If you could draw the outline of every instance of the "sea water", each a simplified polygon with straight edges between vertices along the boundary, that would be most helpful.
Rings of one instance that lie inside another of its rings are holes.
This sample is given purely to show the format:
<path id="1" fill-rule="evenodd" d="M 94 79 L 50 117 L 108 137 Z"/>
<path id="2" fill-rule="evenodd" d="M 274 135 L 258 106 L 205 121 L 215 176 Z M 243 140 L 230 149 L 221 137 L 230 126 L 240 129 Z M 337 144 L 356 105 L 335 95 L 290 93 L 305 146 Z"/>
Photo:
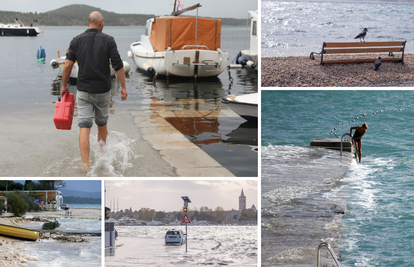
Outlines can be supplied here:
<path id="1" fill-rule="evenodd" d="M 21 248 L 24 254 L 31 256 L 39 257 L 40 261 L 29 261 L 28 266 L 38 267 L 43 266 L 101 266 L 101 237 L 91 237 L 87 237 L 91 242 L 74 243 L 61 241 L 39 239 L 37 242 L 17 242 L 10 246 L 14 248 L 14 249 Z M 60 218 L 59 220 L 60 226 L 56 230 L 71 231 L 90 231 L 95 232 L 101 230 L 101 220 L 95 219 Z M 31 229 L 41 229 L 43 223 L 32 222 L 24 225 L 24 227 Z"/>
<path id="2" fill-rule="evenodd" d="M 49 64 L 51 60 L 57 58 L 57 49 L 63 57 L 72 38 L 86 30 L 86 25 L 82 27 L 41 27 L 42 33 L 36 37 L 2 37 L 0 44 L 1 53 L 0 80 L 2 97 L 0 97 L 0 124 L 8 127 L 0 127 L 0 149 L 7 152 L 0 155 L 0 176 L 50 176 L 57 177 L 66 176 L 75 177 L 86 175 L 80 170 L 81 162 L 78 141 L 78 126 L 75 118 L 71 131 L 57 131 L 53 125 L 54 106 L 59 97 L 60 83 L 54 83 L 60 70 L 53 70 Z M 149 166 L 142 166 L 150 156 L 141 149 L 144 145 L 131 115 L 131 111 L 151 113 L 151 104 L 158 100 L 162 103 L 177 102 L 181 99 L 202 99 L 214 108 L 221 98 L 230 94 L 237 95 L 258 92 L 257 74 L 243 71 L 231 71 L 232 84 L 227 70 L 214 79 L 200 80 L 196 83 L 192 80 L 174 79 L 168 84 L 165 78 L 157 77 L 156 85 L 152 85 L 152 77 L 137 71 L 132 59 L 126 56 L 131 44 L 140 38 L 145 31 L 145 27 L 106 27 L 102 31 L 115 37 L 121 57 L 130 64 L 131 70 L 127 78 L 128 100 L 121 102 L 118 83 L 113 78 L 114 94 L 111 102 L 110 111 L 108 145 L 109 154 L 101 152 L 96 140 L 96 127 L 92 128 L 91 141 L 91 171 L 88 176 L 149 176 L 153 173 L 143 173 Z M 210 134 L 220 136 L 219 141 L 208 146 L 208 142 L 200 148 L 237 176 L 257 176 L 257 149 L 252 149 L 251 145 L 243 143 L 234 145 L 223 142 L 231 132 L 241 127 L 246 121 L 239 117 L 233 118 L 219 119 L 218 131 Z M 221 49 L 229 53 L 229 64 L 234 60 L 238 52 L 243 49 L 246 35 L 246 27 L 228 27 L 222 26 Z M 37 50 L 41 45 L 46 51 L 46 64 L 38 64 L 35 55 Z M 76 86 L 68 86 L 72 93 L 76 93 Z M 197 141 L 198 136 L 187 136 L 192 141 Z M 197 111 L 193 104 L 189 111 Z M 162 170 L 155 174 L 162 175 Z"/>
<path id="3" fill-rule="evenodd" d="M 171 229 L 182 230 L 185 234 L 185 226 L 116 226 L 120 238 L 125 237 L 139 239 L 149 239 L 159 244 L 157 249 L 151 253 L 159 254 L 166 250 L 167 254 L 156 258 L 155 266 L 203 266 L 207 265 L 212 266 L 257 266 L 258 245 L 257 238 L 257 226 L 193 226 L 189 225 L 187 228 L 188 238 L 187 247 L 188 245 L 187 254 L 185 251 L 185 244 L 181 246 L 168 246 L 168 251 L 164 241 L 166 232 Z M 133 250 L 127 259 L 117 258 L 117 251 L 115 248 L 115 255 L 106 257 L 107 262 L 113 260 L 107 258 L 112 257 L 116 258 L 117 265 L 134 266 L 140 266 L 139 256 L 134 255 Z M 116 241 L 116 246 L 120 245 L 121 241 Z M 171 260 L 179 260 L 173 264 Z M 132 262 L 135 257 L 138 261 Z"/>
<path id="4" fill-rule="evenodd" d="M 261 6 L 261 57 L 300 56 L 308 56 L 312 52 L 320 52 L 323 42 L 358 42 L 354 37 L 366 27 L 368 31 L 365 41 L 407 41 L 406 52 L 413 52 L 414 36 L 412 29 L 412 21 L 414 17 L 414 3 L 406 1 L 332 1 L 291 1 L 263 0 Z"/>
<path id="5" fill-rule="evenodd" d="M 262 260 L 271 265 L 280 262 L 277 258 L 276 248 L 271 244 L 290 232 L 291 242 L 283 250 L 306 247 L 316 248 L 321 241 L 317 238 L 311 243 L 304 242 L 307 230 L 313 229 L 315 225 L 321 225 L 321 231 L 326 222 L 320 222 L 320 218 L 325 217 L 333 221 L 333 214 L 327 212 L 324 205 L 331 202 L 344 203 L 348 210 L 339 222 L 342 229 L 342 237 L 336 237 L 339 246 L 343 266 L 412 266 L 414 262 L 414 237 L 411 233 L 414 222 L 412 214 L 412 205 L 414 197 L 413 167 L 414 157 L 414 136 L 412 119 L 414 114 L 413 91 L 381 90 L 373 91 L 369 90 L 275 91 L 263 90 L 262 95 L 262 219 L 264 230 L 262 230 Z M 308 147 L 312 138 L 335 138 L 349 132 L 351 126 L 360 126 L 365 121 L 369 127 L 362 140 L 362 164 L 357 164 L 353 156 L 348 154 L 347 158 L 340 157 L 339 152 Z M 282 225 L 287 224 L 294 218 L 302 218 L 296 229 L 284 229 Z M 327 181 L 326 185 L 317 187 L 311 181 L 321 175 Z M 316 264 L 316 254 L 302 256 L 307 257 Z M 282 213 L 290 216 L 280 216 L 279 221 L 273 220 Z M 305 180 L 302 185 L 294 181 L 299 179 Z M 271 232 L 272 228 L 277 228 L 279 232 Z M 304 233 L 297 236 L 291 232 Z"/>

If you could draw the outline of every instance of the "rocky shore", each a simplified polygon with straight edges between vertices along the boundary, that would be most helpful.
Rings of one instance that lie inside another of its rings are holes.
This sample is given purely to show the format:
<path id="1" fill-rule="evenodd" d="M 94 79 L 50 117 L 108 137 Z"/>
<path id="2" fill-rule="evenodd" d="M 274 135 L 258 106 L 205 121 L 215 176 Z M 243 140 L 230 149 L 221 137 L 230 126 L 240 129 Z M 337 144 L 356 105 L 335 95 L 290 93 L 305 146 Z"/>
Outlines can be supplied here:
<path id="1" fill-rule="evenodd" d="M 264 87 L 410 87 L 414 86 L 414 54 L 404 54 L 404 65 L 400 63 L 382 63 L 378 71 L 374 71 L 374 63 L 354 64 L 342 64 L 320 65 L 320 56 L 315 54 L 315 60 L 311 60 L 309 56 L 291 57 L 283 57 L 261 58 L 261 86 Z M 324 55 L 324 60 L 343 59 L 352 59 L 378 58 L 378 55 L 385 59 L 387 55 L 364 54 L 359 55 Z"/>
<path id="2" fill-rule="evenodd" d="M 8 214 L 3 214 L 0 218 L 0 224 L 4 224 L 18 227 L 29 228 L 30 230 L 30 223 L 37 222 L 41 223 L 53 220 L 58 220 L 61 218 L 94 219 L 100 219 L 101 215 L 101 210 L 95 209 L 71 209 L 71 213 L 69 214 L 64 211 L 47 211 L 36 213 L 29 213 L 24 216 L 24 218 L 18 217 L 12 217 Z M 13 249 L 13 246 L 19 242 L 26 242 L 21 240 L 0 236 L 0 266 L 27 266 L 28 261 L 40 261 L 41 259 L 36 256 L 30 256 L 26 254 L 24 250 L 19 247 Z M 89 237 L 94 235 L 90 234 L 63 233 L 58 230 L 50 231 L 41 231 L 41 239 L 65 241 L 66 242 L 88 242 L 90 241 Z"/>
<path id="3" fill-rule="evenodd" d="M 20 248 L 14 249 L 9 246 L 19 242 L 24 242 L 24 241 L 17 239 L 10 238 L 2 236 L 0 236 L 0 266 L 27 266 L 27 261 L 37 261 L 41 260 L 38 257 L 26 255 L 23 249 Z M 0 224 L 4 224 L 19 227 L 25 223 L 32 221 L 29 219 L 20 218 L 14 217 L 0 217 Z"/>

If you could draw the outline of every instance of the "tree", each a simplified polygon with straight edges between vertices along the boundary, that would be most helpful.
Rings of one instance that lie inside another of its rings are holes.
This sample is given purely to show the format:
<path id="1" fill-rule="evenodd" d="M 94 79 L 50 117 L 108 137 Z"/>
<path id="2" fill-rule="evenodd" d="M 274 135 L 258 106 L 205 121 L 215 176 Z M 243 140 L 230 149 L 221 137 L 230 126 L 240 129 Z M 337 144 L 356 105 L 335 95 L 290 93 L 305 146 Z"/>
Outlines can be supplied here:
<path id="1" fill-rule="evenodd" d="M 29 205 L 20 197 L 18 193 L 16 193 L 12 192 L 14 193 L 9 193 L 7 194 L 8 206 L 8 210 L 14 214 L 14 216 L 20 217 L 26 213 L 28 209 Z"/>
<path id="2" fill-rule="evenodd" d="M 23 190 L 24 186 L 24 185 L 20 183 L 16 183 L 12 180 L 4 180 L 0 181 L 0 191 L 10 191 Z"/>
<path id="3" fill-rule="evenodd" d="M 239 219 L 239 221 L 244 221 L 246 220 L 253 221 L 257 220 L 257 212 L 255 212 L 251 209 L 244 209 L 242 212 L 242 214 Z"/>
<path id="4" fill-rule="evenodd" d="M 66 186 L 66 182 L 62 180 L 39 180 L 37 184 L 37 190 L 56 190 L 60 188 L 64 188 Z"/>
<path id="5" fill-rule="evenodd" d="M 31 180 L 26 180 L 24 186 L 24 190 L 29 191 L 31 191 L 36 190 L 37 186 L 37 184 Z"/>
<path id="6" fill-rule="evenodd" d="M 224 211 L 223 207 L 219 206 L 217 208 L 216 206 L 215 213 L 215 217 L 218 219 L 223 217 L 224 215 Z"/>
<path id="7" fill-rule="evenodd" d="M 161 221 L 166 217 L 166 213 L 161 211 L 157 212 L 156 211 L 155 216 L 156 220 Z"/>
<path id="8" fill-rule="evenodd" d="M 155 212 L 155 210 L 154 209 L 146 208 L 141 208 L 139 215 L 140 220 L 149 221 L 150 221 L 154 218 Z"/>

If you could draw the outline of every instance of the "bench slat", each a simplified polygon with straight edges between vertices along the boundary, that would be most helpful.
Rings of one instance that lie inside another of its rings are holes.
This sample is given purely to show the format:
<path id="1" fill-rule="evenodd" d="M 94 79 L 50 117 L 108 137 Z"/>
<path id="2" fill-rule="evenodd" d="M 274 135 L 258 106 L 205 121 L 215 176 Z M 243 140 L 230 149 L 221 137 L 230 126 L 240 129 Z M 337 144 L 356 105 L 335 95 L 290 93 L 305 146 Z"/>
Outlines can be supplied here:
<path id="1" fill-rule="evenodd" d="M 386 42 L 326 42 L 324 43 L 325 47 L 364 47 L 383 46 L 404 46 L 405 41 L 390 41 Z"/>
<path id="2" fill-rule="evenodd" d="M 325 64 L 341 64 L 360 63 L 373 63 L 377 60 L 375 59 L 346 59 L 342 60 L 330 60 L 322 62 Z M 381 59 L 381 62 L 398 62 L 402 61 L 402 58 L 388 58 L 384 59 Z"/>
<path id="3" fill-rule="evenodd" d="M 328 48 L 324 47 L 325 54 L 337 54 L 356 53 L 368 53 L 377 52 L 375 53 L 382 52 L 403 52 L 403 49 L 400 47 L 396 47 L 368 48 Z"/>

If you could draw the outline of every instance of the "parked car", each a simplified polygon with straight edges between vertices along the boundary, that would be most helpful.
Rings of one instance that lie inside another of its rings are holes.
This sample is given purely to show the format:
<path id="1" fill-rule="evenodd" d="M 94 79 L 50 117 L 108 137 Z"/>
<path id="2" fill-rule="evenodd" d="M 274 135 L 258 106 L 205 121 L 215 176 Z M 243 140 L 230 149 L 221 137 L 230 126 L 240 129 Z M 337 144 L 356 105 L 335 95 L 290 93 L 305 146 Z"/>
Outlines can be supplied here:
<path id="1" fill-rule="evenodd" d="M 178 243 L 182 245 L 186 240 L 186 237 L 181 230 L 168 230 L 165 236 L 165 244 L 167 245 L 170 243 Z"/>
<path id="2" fill-rule="evenodd" d="M 65 210 L 69 210 L 70 208 L 68 204 L 61 204 L 61 209 Z"/>

